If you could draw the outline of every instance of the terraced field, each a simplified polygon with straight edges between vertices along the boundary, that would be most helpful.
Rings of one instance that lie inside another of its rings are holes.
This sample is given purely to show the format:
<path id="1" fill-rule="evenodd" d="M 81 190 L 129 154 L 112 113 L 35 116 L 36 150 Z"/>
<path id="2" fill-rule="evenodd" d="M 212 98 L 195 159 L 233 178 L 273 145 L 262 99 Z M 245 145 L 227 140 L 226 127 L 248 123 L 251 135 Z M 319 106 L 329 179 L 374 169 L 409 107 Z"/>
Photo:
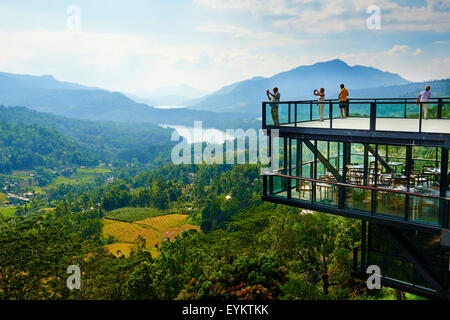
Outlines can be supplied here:
<path id="1" fill-rule="evenodd" d="M 105 220 L 104 221 L 103 233 L 106 235 L 111 235 L 115 237 L 115 239 L 121 242 L 132 243 L 140 236 L 151 242 L 159 241 L 158 233 L 153 229 L 149 227 L 144 227 L 139 225 L 135 223 L 129 223 L 117 221 Z"/>
<path id="2" fill-rule="evenodd" d="M 186 230 L 193 229 L 200 231 L 200 227 L 187 223 L 187 216 L 179 214 L 171 214 L 155 217 L 147 218 L 142 220 L 131 222 L 126 222 L 113 220 L 103 219 L 103 235 L 105 239 L 110 235 L 114 237 L 115 243 L 104 246 L 108 251 L 116 255 L 124 254 L 128 255 L 132 247 L 139 236 L 143 237 L 146 241 L 146 246 L 154 257 L 157 255 L 156 245 L 160 245 L 162 241 L 169 239 L 173 239 L 179 234 Z"/>
<path id="3" fill-rule="evenodd" d="M 141 225 L 147 225 L 154 228 L 158 230 L 160 235 L 163 240 L 168 239 L 172 239 L 184 231 L 191 229 L 195 229 L 200 232 L 200 227 L 190 224 L 186 223 L 187 215 L 175 214 L 170 215 L 162 216 L 157 217 L 149 218 L 135 222 Z"/>
<path id="4" fill-rule="evenodd" d="M 112 244 L 105 246 L 105 249 L 109 252 L 117 256 L 119 256 L 122 254 L 123 254 L 128 257 L 131 251 L 131 245 L 128 243 L 115 243 L 113 244 Z"/>

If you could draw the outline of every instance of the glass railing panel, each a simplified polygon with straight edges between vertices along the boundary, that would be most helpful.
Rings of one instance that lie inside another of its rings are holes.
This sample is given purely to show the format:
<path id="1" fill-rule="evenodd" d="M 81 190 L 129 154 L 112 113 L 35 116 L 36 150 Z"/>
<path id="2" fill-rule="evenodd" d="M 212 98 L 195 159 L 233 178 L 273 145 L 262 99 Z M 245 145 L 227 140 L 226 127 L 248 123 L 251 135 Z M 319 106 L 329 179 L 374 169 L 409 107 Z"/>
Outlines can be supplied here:
<path id="1" fill-rule="evenodd" d="M 329 103 L 323 102 L 324 103 L 315 102 L 313 103 L 312 104 L 312 120 L 316 122 L 314 125 L 316 127 L 322 127 L 329 128 Z M 322 116 L 324 121 L 320 123 L 321 117 Z"/>
<path id="2" fill-rule="evenodd" d="M 424 104 L 423 107 L 423 118 L 426 118 L 427 115 L 428 119 L 437 119 L 438 104 L 435 102 L 429 102 L 428 104 Z M 425 113 L 426 110 L 426 115 Z"/>
<path id="3" fill-rule="evenodd" d="M 295 104 L 291 104 L 290 111 L 290 121 L 293 125 L 295 122 L 295 106 L 296 106 Z"/>
<path id="4" fill-rule="evenodd" d="M 332 113 L 333 119 L 337 119 L 340 118 L 340 114 L 339 103 L 337 102 L 332 102 L 332 109 L 333 107 Z"/>
<path id="5" fill-rule="evenodd" d="M 399 218 L 404 219 L 405 213 L 405 204 L 406 198 L 405 194 L 381 191 L 376 191 L 376 208 L 375 213 L 379 215 L 385 215 Z"/>
<path id="6" fill-rule="evenodd" d="M 271 112 L 272 108 L 271 108 L 270 104 L 265 104 L 266 119 L 265 120 L 267 126 L 275 125 L 274 124 L 273 118 Z"/>
<path id="7" fill-rule="evenodd" d="M 420 104 L 414 103 L 408 103 L 406 107 L 406 118 L 409 119 L 418 119 L 419 117 L 420 108 Z"/>
<path id="8" fill-rule="evenodd" d="M 345 187 L 345 208 L 369 213 L 373 210 L 371 208 L 372 206 L 372 191 L 367 189 L 360 188 L 354 187 Z"/>
<path id="9" fill-rule="evenodd" d="M 287 198 L 287 180 L 285 177 L 273 176 L 273 195 L 279 196 L 285 198 Z"/>
<path id="10" fill-rule="evenodd" d="M 409 195 L 409 207 L 408 218 L 410 221 L 434 225 L 439 225 L 439 199 L 422 197 L 420 196 L 415 196 Z"/>
<path id="11" fill-rule="evenodd" d="M 279 103 L 278 111 L 279 115 L 279 119 L 280 125 L 286 125 L 290 123 L 289 120 L 289 104 L 285 103 Z"/>
<path id="12" fill-rule="evenodd" d="M 318 106 L 318 104 L 314 102 L 312 103 L 311 103 L 310 107 L 312 114 L 312 120 L 315 121 L 320 120 Z"/>
<path id="13" fill-rule="evenodd" d="M 358 118 L 369 118 L 370 116 L 370 104 L 364 103 L 358 103 L 350 102 L 349 107 L 349 117 Z"/>
<path id="14" fill-rule="evenodd" d="M 310 105 L 305 103 L 300 103 L 298 104 L 297 105 L 297 122 L 303 122 L 310 121 Z"/>
<path id="15" fill-rule="evenodd" d="M 377 103 L 377 118 L 405 118 L 405 109 L 408 105 L 406 103 L 398 100 L 382 100 L 382 102 Z"/>
<path id="16" fill-rule="evenodd" d="M 289 104 L 285 103 L 266 103 L 265 105 L 266 117 L 266 125 L 270 126 L 275 125 L 275 121 L 278 116 L 278 122 L 282 125 L 288 125 L 289 123 Z M 292 124 L 294 120 L 294 118 L 293 117 L 292 120 Z"/>
<path id="17" fill-rule="evenodd" d="M 337 185 L 319 182 L 318 182 L 316 183 L 315 184 L 315 202 L 317 203 L 329 205 L 333 206 L 337 206 L 338 204 L 338 187 Z"/>
<path id="18" fill-rule="evenodd" d="M 312 183 L 309 181 L 293 179 L 294 183 L 293 187 L 291 191 L 291 199 L 295 200 L 299 200 L 311 202 L 312 200 Z"/>
<path id="19" fill-rule="evenodd" d="M 450 101 L 444 101 L 442 107 L 442 119 L 450 119 Z"/>

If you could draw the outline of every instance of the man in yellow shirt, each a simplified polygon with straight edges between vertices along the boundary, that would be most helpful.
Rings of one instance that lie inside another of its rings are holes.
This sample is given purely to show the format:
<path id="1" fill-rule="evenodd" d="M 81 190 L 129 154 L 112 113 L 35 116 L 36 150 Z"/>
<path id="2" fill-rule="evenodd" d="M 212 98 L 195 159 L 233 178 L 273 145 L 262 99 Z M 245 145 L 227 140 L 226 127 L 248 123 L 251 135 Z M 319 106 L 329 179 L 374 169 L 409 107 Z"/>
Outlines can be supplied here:
<path id="1" fill-rule="evenodd" d="M 339 96 L 339 104 L 341 115 L 341 119 L 345 118 L 346 119 L 348 115 L 348 102 L 347 98 L 349 94 L 348 90 L 345 87 L 342 83 L 340 87 L 341 89 Z M 345 113 L 345 117 L 344 115 Z"/>

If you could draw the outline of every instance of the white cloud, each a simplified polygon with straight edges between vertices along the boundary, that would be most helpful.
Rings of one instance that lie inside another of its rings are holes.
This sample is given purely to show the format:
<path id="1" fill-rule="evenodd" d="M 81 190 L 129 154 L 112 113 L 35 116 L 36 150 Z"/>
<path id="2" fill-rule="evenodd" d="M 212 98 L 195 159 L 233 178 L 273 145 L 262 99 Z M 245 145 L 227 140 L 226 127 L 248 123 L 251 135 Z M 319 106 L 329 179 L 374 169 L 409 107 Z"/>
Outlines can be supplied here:
<path id="1" fill-rule="evenodd" d="M 310 0 L 194 0 L 197 4 L 218 10 L 246 10 L 254 14 L 251 21 L 256 23 L 250 29 L 239 26 L 241 15 L 228 14 L 220 15 L 217 25 L 207 17 L 203 20 L 196 20 L 193 29 L 186 30 L 187 37 L 168 32 L 163 36 L 156 33 L 147 34 L 136 34 L 37 30 L 22 32 L 7 32 L 0 30 L 0 70 L 6 72 L 55 75 L 59 79 L 116 90 L 136 92 L 158 87 L 191 84 L 208 91 L 214 90 L 226 84 L 256 76 L 267 76 L 299 66 L 339 57 L 353 64 L 370 65 L 388 71 L 396 72 L 411 80 L 419 80 L 448 77 L 450 73 L 448 52 L 444 52 L 445 56 L 435 47 L 434 53 L 418 33 L 421 48 L 417 48 L 415 43 L 408 40 L 391 47 L 392 38 L 378 42 L 382 48 L 377 52 L 364 52 L 355 54 L 356 50 L 363 50 L 368 41 L 359 34 L 350 34 L 347 42 L 326 34 L 366 28 L 366 8 L 373 1 L 359 0 L 314 1 Z M 402 7 L 390 0 L 377 0 L 376 4 L 382 8 L 382 30 L 406 28 L 410 23 L 412 31 L 445 26 L 440 32 L 449 29 L 448 11 L 436 11 L 437 0 L 428 0 L 426 7 L 412 8 Z M 441 34 L 435 44 L 449 44 Z M 383 47 L 388 42 L 391 49 Z M 212 37 L 204 36 L 211 32 Z M 359 48 L 356 41 L 361 41 Z"/>
<path id="2" fill-rule="evenodd" d="M 442 45 L 450 44 L 450 41 L 437 41 L 433 42 L 433 44 Z"/>
<path id="3" fill-rule="evenodd" d="M 232 25 L 223 24 L 219 25 L 209 25 L 201 26 L 196 29 L 203 32 L 223 34 L 228 34 L 236 38 L 244 38 L 259 46 L 291 46 L 301 44 L 305 44 L 306 41 L 287 36 L 277 33 L 268 31 L 264 32 L 256 32 L 245 28 L 239 27 Z"/>
<path id="4" fill-rule="evenodd" d="M 185 84 L 193 84 L 206 90 L 216 90 L 226 84 L 255 76 L 268 76 L 294 66 L 302 60 L 297 57 L 283 57 L 266 50 L 259 52 L 253 48 L 238 48 L 224 44 L 200 43 L 169 43 L 160 38 L 141 35 L 102 33 L 74 32 L 67 31 L 59 32 L 44 30 L 25 32 L 0 32 L 0 46 L 2 50 L 0 57 L 0 70 L 5 72 L 35 74 L 52 74 L 58 79 L 120 91 L 138 92 L 157 87 Z M 253 34 L 258 39 L 271 34 Z M 276 41 L 291 41 L 280 37 Z"/>
<path id="5" fill-rule="evenodd" d="M 419 48 L 413 51 L 409 46 L 405 45 L 400 45 L 396 44 L 390 49 L 381 53 L 382 54 L 384 54 L 392 56 L 411 55 L 417 56 L 421 54 L 422 52 L 423 51 Z"/>
<path id="6" fill-rule="evenodd" d="M 426 5 L 419 7 L 398 4 L 392 0 L 379 0 L 375 2 L 371 0 L 320 0 L 316 1 L 306 0 L 289 1 L 285 0 L 193 0 L 199 4 L 217 10 L 246 10 L 256 15 L 267 17 L 280 16 L 284 19 L 274 19 L 273 26 L 277 27 L 294 28 L 301 31 L 319 33 L 335 33 L 353 30 L 362 30 L 366 28 L 366 21 L 369 16 L 366 12 L 367 7 L 374 4 L 381 8 L 382 30 L 428 31 L 445 32 L 450 30 L 450 18 L 449 3 L 441 0 L 426 0 Z"/>

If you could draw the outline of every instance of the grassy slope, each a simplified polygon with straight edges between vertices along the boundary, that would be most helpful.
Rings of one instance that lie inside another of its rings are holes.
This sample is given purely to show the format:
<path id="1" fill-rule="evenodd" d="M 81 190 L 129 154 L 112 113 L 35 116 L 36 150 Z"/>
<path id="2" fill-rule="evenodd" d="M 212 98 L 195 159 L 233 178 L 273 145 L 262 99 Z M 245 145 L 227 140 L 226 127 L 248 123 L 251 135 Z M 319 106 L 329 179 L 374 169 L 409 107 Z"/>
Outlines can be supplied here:
<path id="1" fill-rule="evenodd" d="M 169 214 L 174 212 L 164 211 L 153 208 L 143 208 L 125 207 L 127 208 L 122 208 L 111 211 L 105 214 L 105 217 L 112 220 L 124 221 L 128 222 L 132 222 L 158 216 L 165 215 Z"/>

